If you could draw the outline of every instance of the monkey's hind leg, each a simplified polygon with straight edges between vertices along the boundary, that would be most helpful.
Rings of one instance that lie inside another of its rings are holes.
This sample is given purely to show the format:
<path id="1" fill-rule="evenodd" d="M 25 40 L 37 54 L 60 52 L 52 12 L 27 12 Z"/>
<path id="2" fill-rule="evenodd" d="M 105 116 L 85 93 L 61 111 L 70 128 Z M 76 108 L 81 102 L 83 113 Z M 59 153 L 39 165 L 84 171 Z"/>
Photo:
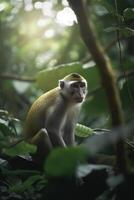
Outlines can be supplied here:
<path id="1" fill-rule="evenodd" d="M 50 139 L 46 129 L 44 128 L 43 128 L 39 130 L 36 135 L 34 135 L 30 141 L 31 144 L 35 144 L 37 146 L 37 150 L 35 154 L 31 156 L 34 158 L 33 159 L 37 164 L 37 165 L 41 167 L 45 160 L 48 155 L 52 149 L 53 147 Z"/>

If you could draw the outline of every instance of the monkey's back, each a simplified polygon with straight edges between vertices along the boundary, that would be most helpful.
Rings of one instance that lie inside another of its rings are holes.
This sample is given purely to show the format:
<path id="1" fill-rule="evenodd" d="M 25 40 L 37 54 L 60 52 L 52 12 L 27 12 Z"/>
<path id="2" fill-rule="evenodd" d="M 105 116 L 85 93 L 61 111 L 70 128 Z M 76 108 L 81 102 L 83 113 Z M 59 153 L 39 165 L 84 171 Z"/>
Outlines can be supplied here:
<path id="1" fill-rule="evenodd" d="M 54 89 L 53 89 L 46 93 L 45 93 L 38 98 L 32 105 L 27 115 L 24 127 L 24 135 L 26 138 L 30 138 L 34 136 L 41 128 L 45 128 L 45 121 L 48 110 L 54 103 L 57 99 L 58 93 L 59 93 L 59 89 L 58 87 Z"/>

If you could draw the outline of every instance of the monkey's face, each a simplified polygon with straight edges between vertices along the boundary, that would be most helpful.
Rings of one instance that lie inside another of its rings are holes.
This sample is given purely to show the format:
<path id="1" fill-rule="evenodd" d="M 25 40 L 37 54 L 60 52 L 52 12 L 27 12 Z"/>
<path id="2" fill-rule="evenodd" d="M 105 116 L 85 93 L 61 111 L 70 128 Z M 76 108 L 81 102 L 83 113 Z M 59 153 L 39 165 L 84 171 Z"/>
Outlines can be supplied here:
<path id="1" fill-rule="evenodd" d="M 77 82 L 72 82 L 70 85 L 70 94 L 73 102 L 79 103 L 83 102 L 84 98 L 85 99 L 87 88 L 86 87 L 86 83 L 83 81 L 79 81 Z"/>
<path id="2" fill-rule="evenodd" d="M 85 97 L 87 93 L 87 85 L 85 81 L 71 81 L 67 82 L 69 81 L 65 82 L 67 81 L 62 81 L 60 84 L 60 86 L 62 90 L 62 94 L 67 98 L 69 102 L 76 103 L 82 103 L 85 98 Z"/>

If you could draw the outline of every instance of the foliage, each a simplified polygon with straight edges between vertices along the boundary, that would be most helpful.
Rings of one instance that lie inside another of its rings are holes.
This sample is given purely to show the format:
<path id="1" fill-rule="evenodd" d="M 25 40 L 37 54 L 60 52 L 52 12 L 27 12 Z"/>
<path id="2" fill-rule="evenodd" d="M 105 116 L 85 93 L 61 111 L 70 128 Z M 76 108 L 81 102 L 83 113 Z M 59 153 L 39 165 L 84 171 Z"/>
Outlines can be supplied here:
<path id="1" fill-rule="evenodd" d="M 75 22 L 76 20 L 74 16 L 68 9 L 67 2 L 61 1 L 58 4 L 53 1 L 32 1 L 20 1 L 16 3 L 15 1 L 3 1 L 0 3 L 1 9 L 0 13 L 1 19 L 0 23 L 1 27 L 0 35 L 1 37 L 0 50 L 1 54 L 0 69 L 3 74 L 15 74 L 21 76 L 29 76 L 37 79 L 38 87 L 45 91 L 57 85 L 57 81 L 67 73 L 74 70 L 83 74 L 88 81 L 90 95 L 84 107 L 82 116 L 80 120 L 85 122 L 89 126 L 93 126 L 96 122 L 98 127 L 102 126 L 102 127 L 110 125 L 108 120 L 109 116 L 106 99 L 103 89 L 95 90 L 100 87 L 101 83 L 95 63 L 91 60 L 87 54 L 87 50 L 82 42 Z M 113 1 L 108 2 L 104 0 L 95 0 L 90 4 L 93 21 L 100 36 L 100 40 L 105 46 L 116 38 L 115 30 L 119 30 L 121 37 L 128 36 L 121 41 L 123 61 L 120 68 L 119 65 L 116 46 L 113 45 L 108 51 L 113 63 L 114 68 L 118 71 L 119 74 L 122 73 L 122 67 L 127 72 L 131 73 L 133 69 L 133 46 L 131 41 L 133 30 L 133 14 L 132 1 L 124 1 L 124 3 L 118 0 L 118 14 Z M 34 84 L 19 81 L 13 80 L 5 80 L 1 82 L 1 89 L 0 93 L 2 97 L 0 101 L 1 108 L 4 108 L 17 117 L 24 121 L 26 111 L 33 100 L 42 93 Z M 127 121 L 133 117 L 128 114 L 132 106 L 132 101 L 130 104 L 130 95 L 126 95 L 127 91 L 127 85 L 131 85 L 128 80 L 124 80 L 119 83 L 122 98 L 125 115 Z M 66 22 L 57 16 L 63 14 L 62 19 L 66 19 Z M 133 86 L 131 92 L 133 97 Z M 70 14 L 72 18 L 67 17 Z M 81 61 L 79 63 L 74 61 Z M 67 10 L 69 13 L 67 16 Z"/>
<path id="2" fill-rule="evenodd" d="M 9 111 L 4 110 L 0 110 L 0 149 L 4 147 L 5 147 L 9 146 L 11 141 L 15 138 L 17 137 L 17 132 L 15 124 L 17 122 L 18 124 L 19 120 L 15 118 L 10 116 L 8 112 Z"/>
<path id="3" fill-rule="evenodd" d="M 12 198 L 17 200 L 22 199 L 30 200 L 31 199 L 40 200 L 45 197 L 47 199 L 52 199 L 57 196 L 59 199 L 63 199 L 62 195 L 64 194 L 64 199 L 74 199 L 77 197 L 87 199 L 91 198 L 92 199 L 111 199 L 115 196 L 119 199 L 125 199 L 129 193 L 132 198 L 133 194 L 133 190 L 131 186 L 133 183 L 133 171 L 125 177 L 122 175 L 111 175 L 115 172 L 112 166 L 96 164 L 90 164 L 86 161 L 91 158 L 92 161 L 92 153 L 90 156 L 90 142 L 86 147 L 86 148 L 82 145 L 74 147 L 68 147 L 67 149 L 59 148 L 52 151 L 44 164 L 44 168 L 41 172 L 35 168 L 37 167 L 31 168 L 30 160 L 27 157 L 28 153 L 32 153 L 36 150 L 29 144 L 22 142 L 13 145 L 7 148 L 3 152 L 7 153 L 10 157 L 6 157 L 3 159 L 7 159 L 7 163 L 5 160 L 1 160 L 0 171 L 1 175 L 0 182 L 0 190 L 2 199 L 12 199 Z M 94 130 L 80 124 L 77 124 L 76 131 L 79 131 L 76 135 L 84 138 L 87 137 L 92 137 L 95 133 L 98 139 L 97 138 L 96 143 L 101 139 L 97 135 L 109 131 L 107 130 Z M 18 156 L 23 156 L 23 160 L 20 160 Z M 7 114 L 7 112 L 3 110 L 2 113 Z M 0 129 L 2 133 L 3 133 L 3 129 Z M 4 140 L 6 144 L 6 136 Z M 21 161 L 21 165 L 17 164 Z M 127 184 L 131 187 L 126 187 Z M 10 126 L 8 124 L 7 128 Z M 2 147 L 5 149 L 5 146 Z"/>
<path id="4" fill-rule="evenodd" d="M 17 144 L 13 147 L 4 149 L 3 152 L 4 153 L 10 156 L 25 155 L 27 155 L 29 153 L 35 153 L 36 151 L 36 146 L 32 145 L 29 144 L 23 141 L 21 142 L 18 144 Z"/>

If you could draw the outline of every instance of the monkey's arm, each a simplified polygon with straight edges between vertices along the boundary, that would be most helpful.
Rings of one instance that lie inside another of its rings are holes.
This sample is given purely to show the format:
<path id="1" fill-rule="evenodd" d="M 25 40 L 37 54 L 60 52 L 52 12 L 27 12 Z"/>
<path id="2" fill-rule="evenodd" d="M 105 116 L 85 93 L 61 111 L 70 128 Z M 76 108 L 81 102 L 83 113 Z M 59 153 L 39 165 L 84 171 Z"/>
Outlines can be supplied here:
<path id="1" fill-rule="evenodd" d="M 56 105 L 55 109 L 54 107 L 52 113 L 49 115 L 45 125 L 46 129 L 47 127 L 48 134 L 52 143 L 53 146 L 55 147 L 59 146 L 62 147 L 66 147 L 66 145 L 63 138 L 62 131 L 63 127 L 62 126 L 64 119 L 66 111 L 66 107 L 65 103 L 61 101 L 58 105 Z"/>
<path id="2" fill-rule="evenodd" d="M 64 133 L 63 137 L 65 142 L 67 146 L 74 145 L 75 143 L 75 138 L 74 131 L 76 122 L 73 120 L 72 122 L 71 118 L 68 118 L 67 120 L 67 124 L 66 124 L 64 129 Z"/>
<path id="3" fill-rule="evenodd" d="M 49 132 L 48 130 L 50 138 L 52 142 L 53 147 L 59 147 L 57 146 L 62 147 L 66 147 L 66 145 L 61 135 L 62 134 L 53 129 L 49 129 Z"/>
<path id="4" fill-rule="evenodd" d="M 55 119 L 55 121 L 53 120 L 54 114 L 49 120 L 47 124 L 47 128 L 48 134 L 52 143 L 53 147 L 58 147 L 56 146 L 65 147 L 66 145 L 63 139 L 62 135 L 61 130 L 57 121 Z"/>

